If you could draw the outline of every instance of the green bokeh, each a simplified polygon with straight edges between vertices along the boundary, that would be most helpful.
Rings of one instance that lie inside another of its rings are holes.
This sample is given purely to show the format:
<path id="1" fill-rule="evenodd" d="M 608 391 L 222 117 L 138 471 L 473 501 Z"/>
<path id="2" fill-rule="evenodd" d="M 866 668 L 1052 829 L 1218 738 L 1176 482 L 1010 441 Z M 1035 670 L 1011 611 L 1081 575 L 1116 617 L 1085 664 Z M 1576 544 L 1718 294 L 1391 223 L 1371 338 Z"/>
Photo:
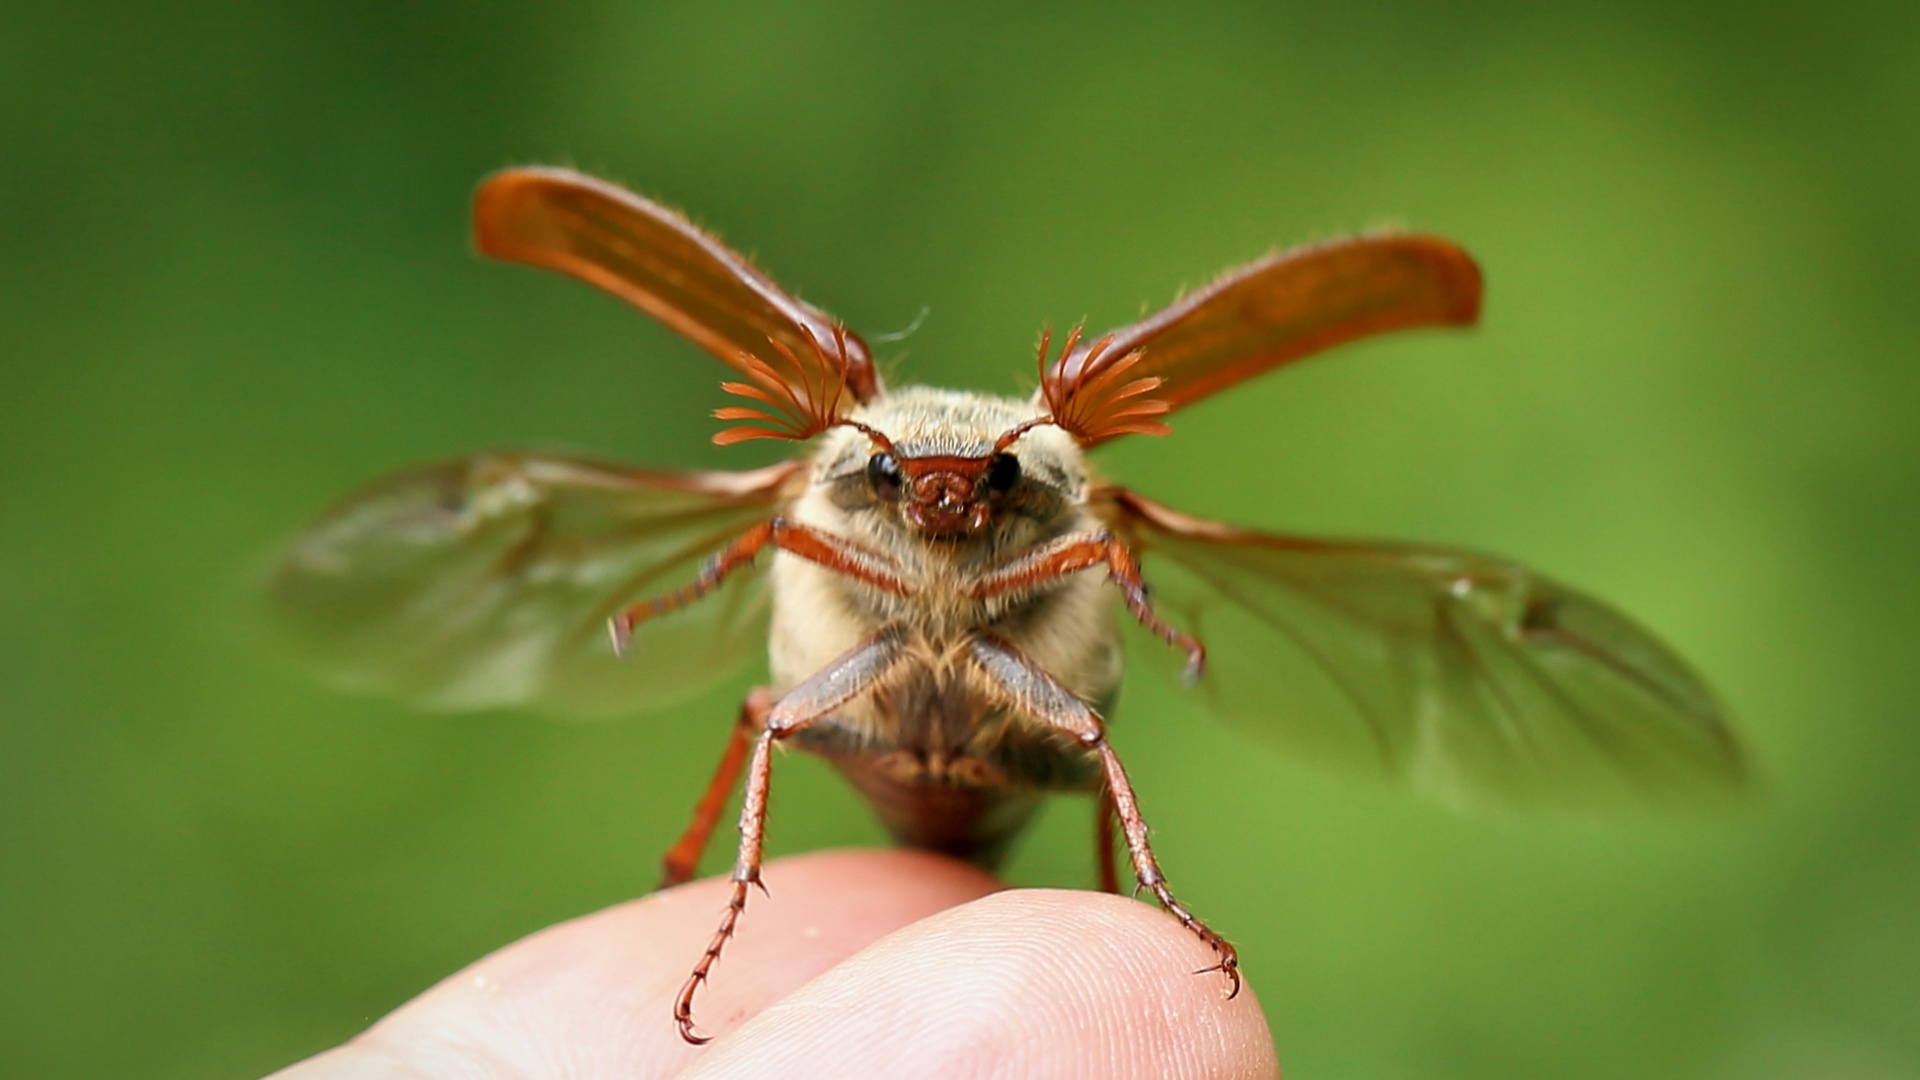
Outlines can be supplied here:
<path id="1" fill-rule="evenodd" d="M 1634 611 L 1697 660 L 1733 707 L 1768 777 L 1747 810 L 1706 820 L 1469 819 L 1259 756 L 1149 682 L 1128 700 L 1119 737 L 1183 894 L 1241 946 L 1292 1077 L 1920 1077 L 1920 363 L 1920 6 L 1601 3 L 1549 9 L 1491 3 L 1082 5 L 706 4 L 11 4 L 0 9 L 0 641 L 0 1074 L 246 1078 L 333 1043 L 471 958 L 537 927 L 635 895 L 718 750 L 737 686 L 666 714 L 578 727 L 509 713 L 451 720 L 327 694 L 252 641 L 249 578 L 279 537 L 337 493 L 393 465 L 481 446 L 559 444 L 656 464 L 739 466 L 765 453 L 708 446 L 719 368 L 663 330 L 581 286 L 468 255 L 465 201 L 477 177 L 508 162 L 576 163 L 688 208 L 807 296 L 874 334 L 933 311 L 898 370 L 936 383 L 1013 390 L 1042 321 L 1112 324 L 1272 245 L 1393 221 L 1459 237 L 1488 269 L 1485 328 L 1362 345 L 1181 414 L 1174 437 L 1105 452 L 1110 472 L 1190 510 L 1283 529 L 1452 541 L 1523 556 Z M 879 841 L 868 814 L 825 768 L 783 763 L 775 850 Z M 1020 883 L 1086 883 L 1083 804 L 1052 810 L 1009 868 Z"/>

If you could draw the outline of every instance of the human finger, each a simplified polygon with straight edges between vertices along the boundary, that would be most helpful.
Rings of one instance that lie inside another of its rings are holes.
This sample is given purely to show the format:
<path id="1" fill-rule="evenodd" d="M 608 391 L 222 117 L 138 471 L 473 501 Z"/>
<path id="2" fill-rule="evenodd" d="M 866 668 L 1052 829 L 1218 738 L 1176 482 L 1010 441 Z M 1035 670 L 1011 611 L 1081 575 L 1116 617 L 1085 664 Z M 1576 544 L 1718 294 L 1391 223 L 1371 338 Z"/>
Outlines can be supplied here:
<path id="1" fill-rule="evenodd" d="M 433 987 L 343 1046 L 276 1074 L 271 1080 L 427 1080 L 456 1076 L 462 1080 L 672 1076 L 700 1054 L 680 1038 L 671 1018 L 672 1002 L 714 930 L 731 885 L 725 878 L 709 878 L 551 927 L 493 953 Z M 965 864 L 924 853 L 848 850 L 777 859 L 762 872 L 770 894 L 754 891 L 736 937 L 695 1006 L 700 1024 L 708 1033 L 725 1033 L 809 980 L 880 937 L 938 911 L 1003 887 L 991 875 Z"/>
<path id="2" fill-rule="evenodd" d="M 1229 982 L 1219 972 L 1194 973 L 1216 962 L 1212 952 L 1165 914 L 1126 898 L 1084 892 L 1021 890 L 991 895 L 915 923 L 872 945 L 753 1017 L 680 1075 L 689 1080 L 780 1077 L 946 1078 L 997 1076 L 1065 1078 L 1278 1077 L 1273 1039 L 1250 988 L 1228 1000 Z"/>

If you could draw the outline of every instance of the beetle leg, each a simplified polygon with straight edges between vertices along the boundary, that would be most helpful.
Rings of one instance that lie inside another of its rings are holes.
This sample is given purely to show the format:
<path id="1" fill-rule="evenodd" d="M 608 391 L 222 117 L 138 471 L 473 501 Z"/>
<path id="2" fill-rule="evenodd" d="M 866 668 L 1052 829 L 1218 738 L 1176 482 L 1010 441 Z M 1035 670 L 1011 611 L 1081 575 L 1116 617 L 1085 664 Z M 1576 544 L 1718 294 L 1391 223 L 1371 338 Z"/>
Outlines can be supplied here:
<path id="1" fill-rule="evenodd" d="M 748 768 L 739 826 L 740 844 L 732 879 L 732 890 L 718 929 L 676 999 L 673 1016 L 683 1039 L 698 1046 L 710 1040 L 695 1031 L 692 1014 L 693 999 L 737 927 L 752 885 L 765 889 L 760 877 L 771 770 L 772 744 L 801 730 L 871 688 L 890 669 L 901 654 L 907 635 L 898 628 L 887 628 L 862 642 L 786 693 L 767 708 Z"/>
<path id="2" fill-rule="evenodd" d="M 898 572 L 897 564 L 884 556 L 835 535 L 776 516 L 748 530 L 706 561 L 695 580 L 682 588 L 629 606 L 609 620 L 609 633 L 616 655 L 624 652 L 636 624 L 690 605 L 714 591 L 734 571 L 753 562 L 758 553 L 770 544 L 882 590 L 899 595 L 909 595 L 915 590 Z"/>
<path id="3" fill-rule="evenodd" d="M 1084 747 L 1100 755 L 1106 777 L 1106 788 L 1121 826 L 1139 887 L 1150 890 L 1163 908 L 1212 949 L 1220 960 L 1201 972 L 1222 971 L 1231 983 L 1230 998 L 1238 994 L 1241 984 L 1236 953 L 1232 945 L 1201 922 L 1174 898 L 1151 850 L 1146 826 L 1135 794 L 1117 755 L 1105 739 L 1103 723 L 1090 707 L 1011 644 L 985 634 L 969 642 L 970 654 L 977 667 L 1001 689 L 1012 705 L 1034 718 L 1074 737 Z"/>
<path id="4" fill-rule="evenodd" d="M 1091 567 L 1106 565 L 1110 580 L 1117 586 L 1130 613 L 1152 633 L 1188 654 L 1184 677 L 1189 684 L 1197 681 L 1205 665 L 1205 647 L 1196 639 L 1161 620 L 1152 609 L 1136 558 L 1124 542 L 1104 529 L 1094 532 L 1069 534 L 1042 545 L 976 578 L 968 592 L 974 600 L 1030 589 Z"/>
<path id="5" fill-rule="evenodd" d="M 918 590 L 899 573 L 899 565 L 891 558 L 837 535 L 776 517 L 772 523 L 774 543 L 782 549 L 888 593 L 901 596 L 911 595 Z"/>
<path id="6" fill-rule="evenodd" d="M 732 729 L 727 746 L 709 784 L 697 805 L 687 829 L 662 858 L 663 876 L 658 888 L 663 889 L 682 884 L 692 878 L 747 758 L 752 736 L 760 732 L 772 703 L 770 692 L 764 688 L 756 688 L 744 699 L 738 718 Z"/>
<path id="7" fill-rule="evenodd" d="M 1219 959 L 1217 963 L 1195 973 L 1221 971 L 1230 981 L 1229 1000 L 1242 988 L 1236 951 L 1231 944 L 1191 914 L 1172 895 L 1148 843 L 1148 828 L 1139 810 L 1137 799 L 1117 755 L 1102 737 L 1094 747 L 1099 753 L 1106 771 L 1108 783 L 1139 885 L 1150 890 L 1165 910 L 1214 950 Z"/>
<path id="8" fill-rule="evenodd" d="M 1117 895 L 1119 890 L 1114 848 L 1113 830 L 1115 813 L 1111 793 L 1103 786 L 1095 798 L 1094 819 L 1099 890 Z"/>

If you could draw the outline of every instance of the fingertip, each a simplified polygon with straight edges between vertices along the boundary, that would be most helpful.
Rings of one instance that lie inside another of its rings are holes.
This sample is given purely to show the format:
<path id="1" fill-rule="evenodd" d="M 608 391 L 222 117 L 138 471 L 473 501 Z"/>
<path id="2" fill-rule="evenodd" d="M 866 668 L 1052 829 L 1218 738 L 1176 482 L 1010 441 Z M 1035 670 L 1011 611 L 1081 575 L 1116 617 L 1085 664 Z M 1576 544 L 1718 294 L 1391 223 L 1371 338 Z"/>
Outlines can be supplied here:
<path id="1" fill-rule="evenodd" d="M 1272 1038 L 1251 988 L 1229 998 L 1230 981 L 1220 972 L 1194 973 L 1218 961 L 1210 949 L 1163 912 L 1124 898 L 1084 892 L 1021 890 L 991 895 L 913 924 L 871 946 L 761 1013 L 699 1061 L 688 1077 L 856 1075 L 873 1078 L 1002 1075 L 1116 1078 L 1186 1076 L 1277 1077 Z"/>

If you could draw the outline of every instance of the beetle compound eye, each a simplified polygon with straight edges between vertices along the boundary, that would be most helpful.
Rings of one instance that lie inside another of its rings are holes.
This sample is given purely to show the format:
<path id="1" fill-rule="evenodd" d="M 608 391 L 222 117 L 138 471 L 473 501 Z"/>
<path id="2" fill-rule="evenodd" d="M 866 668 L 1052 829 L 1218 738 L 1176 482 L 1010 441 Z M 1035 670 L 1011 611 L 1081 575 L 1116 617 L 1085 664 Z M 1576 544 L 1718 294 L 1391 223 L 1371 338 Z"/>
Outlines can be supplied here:
<path id="1" fill-rule="evenodd" d="M 987 490 L 994 495 L 1006 495 L 1018 484 L 1021 474 L 1020 462 L 1013 454 L 1002 453 L 994 456 L 988 466 L 985 478 Z"/>
<path id="2" fill-rule="evenodd" d="M 874 494 L 883 501 L 894 502 L 901 498 L 904 480 L 898 465 L 892 455 L 883 452 L 872 455 L 867 465 L 867 477 Z"/>

